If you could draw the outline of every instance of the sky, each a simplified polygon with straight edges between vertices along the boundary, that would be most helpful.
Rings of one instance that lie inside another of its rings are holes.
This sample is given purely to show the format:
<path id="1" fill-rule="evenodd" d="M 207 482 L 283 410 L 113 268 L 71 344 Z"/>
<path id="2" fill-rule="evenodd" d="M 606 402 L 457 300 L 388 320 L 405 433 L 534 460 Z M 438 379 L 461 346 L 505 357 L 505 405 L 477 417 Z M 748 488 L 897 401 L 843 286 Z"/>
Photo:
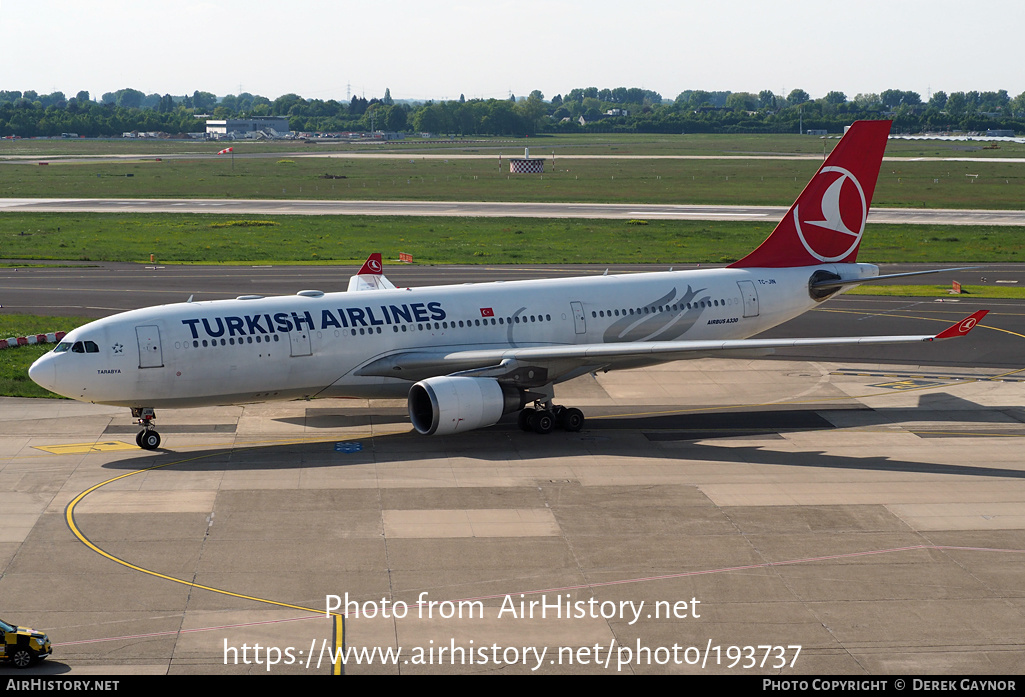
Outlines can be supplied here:
<path id="1" fill-rule="evenodd" d="M 772 91 L 784 95 L 799 87 L 816 99 L 835 89 L 853 97 L 893 89 L 917 91 L 925 100 L 933 92 L 1008 90 L 1011 98 L 1025 91 L 1025 73 L 1020 56 L 1021 29 L 1025 26 L 1025 4 L 1019 0 L 846 0 L 699 0 L 459 0 L 433 7 L 421 0 L 372 3 L 343 0 L 176 0 L 0 0 L 0 90 L 63 91 L 68 97 L 87 89 L 94 99 L 127 86 L 148 93 L 180 95 L 200 90 L 222 96 L 242 91 L 273 98 L 291 92 L 307 98 L 344 100 L 350 95 L 381 97 L 387 87 L 394 99 L 509 98 L 540 90 L 547 99 L 577 87 L 642 87 L 671 100 L 684 90 Z"/>

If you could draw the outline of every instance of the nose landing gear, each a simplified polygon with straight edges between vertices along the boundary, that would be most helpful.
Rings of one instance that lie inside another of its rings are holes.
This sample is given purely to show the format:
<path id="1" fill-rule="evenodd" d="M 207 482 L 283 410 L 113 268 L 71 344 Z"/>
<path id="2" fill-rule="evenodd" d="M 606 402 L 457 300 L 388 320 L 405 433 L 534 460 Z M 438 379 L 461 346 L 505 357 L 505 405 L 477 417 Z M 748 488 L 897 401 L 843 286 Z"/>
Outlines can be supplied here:
<path id="1" fill-rule="evenodd" d="M 161 440 L 159 433 L 155 430 L 152 423 L 155 419 L 155 411 L 151 408 L 145 408 L 137 407 L 132 409 L 132 416 L 136 419 L 136 423 L 144 428 L 136 435 L 136 442 L 139 447 L 148 450 L 154 450 L 159 447 Z"/>

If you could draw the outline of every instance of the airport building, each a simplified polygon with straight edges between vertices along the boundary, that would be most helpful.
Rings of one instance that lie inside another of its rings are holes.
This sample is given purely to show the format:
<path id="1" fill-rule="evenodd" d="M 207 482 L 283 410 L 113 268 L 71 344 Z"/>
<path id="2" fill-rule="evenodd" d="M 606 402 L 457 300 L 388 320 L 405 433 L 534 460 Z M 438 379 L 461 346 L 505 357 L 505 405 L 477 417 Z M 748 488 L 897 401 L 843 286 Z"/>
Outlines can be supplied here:
<path id="1" fill-rule="evenodd" d="M 286 138 L 291 137 L 288 117 L 270 116 L 266 117 L 253 117 L 245 119 L 206 120 L 206 134 L 208 138 L 217 139 L 233 138 L 237 139 L 246 138 Z"/>

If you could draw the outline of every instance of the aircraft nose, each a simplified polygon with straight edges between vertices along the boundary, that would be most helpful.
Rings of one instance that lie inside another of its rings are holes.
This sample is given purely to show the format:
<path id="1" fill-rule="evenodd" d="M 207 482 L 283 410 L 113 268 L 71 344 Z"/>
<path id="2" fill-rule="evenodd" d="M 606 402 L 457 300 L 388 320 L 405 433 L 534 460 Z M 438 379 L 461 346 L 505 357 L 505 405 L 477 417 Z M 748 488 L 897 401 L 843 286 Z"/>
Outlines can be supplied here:
<path id="1" fill-rule="evenodd" d="M 55 367 L 54 362 L 50 355 L 44 355 L 35 361 L 30 367 L 28 372 L 31 379 L 40 386 L 50 391 L 54 391 L 55 376 Z"/>

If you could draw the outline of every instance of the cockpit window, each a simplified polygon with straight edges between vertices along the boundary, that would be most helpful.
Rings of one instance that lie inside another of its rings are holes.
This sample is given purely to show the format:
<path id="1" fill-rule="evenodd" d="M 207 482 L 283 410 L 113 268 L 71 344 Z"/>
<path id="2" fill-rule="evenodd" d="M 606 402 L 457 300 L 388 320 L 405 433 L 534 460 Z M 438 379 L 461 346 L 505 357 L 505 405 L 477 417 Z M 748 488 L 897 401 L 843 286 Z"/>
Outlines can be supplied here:
<path id="1" fill-rule="evenodd" d="M 61 353 L 66 352 L 72 348 L 71 342 L 60 342 L 53 350 L 54 353 Z"/>
<path id="2" fill-rule="evenodd" d="M 96 343 L 91 341 L 79 341 L 71 345 L 71 351 L 75 353 L 100 353 Z"/>

